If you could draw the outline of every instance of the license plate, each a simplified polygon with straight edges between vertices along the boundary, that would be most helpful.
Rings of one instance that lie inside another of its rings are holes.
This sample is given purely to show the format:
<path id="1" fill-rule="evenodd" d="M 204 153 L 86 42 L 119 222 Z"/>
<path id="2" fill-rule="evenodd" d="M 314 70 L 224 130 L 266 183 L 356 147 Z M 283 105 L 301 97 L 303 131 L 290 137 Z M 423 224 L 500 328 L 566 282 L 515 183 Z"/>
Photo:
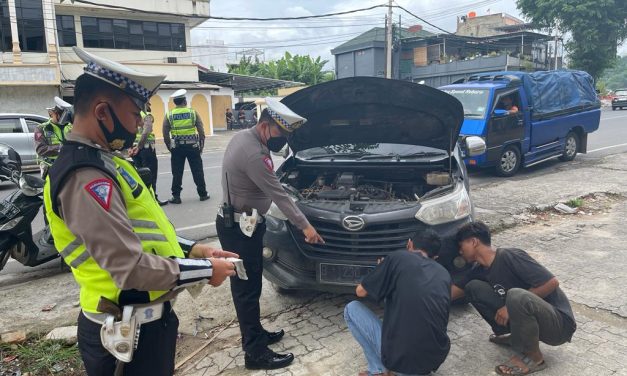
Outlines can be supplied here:
<path id="1" fill-rule="evenodd" d="M 19 210 L 15 205 L 8 201 L 2 201 L 4 202 L 0 202 L 0 214 L 7 218 L 7 219 L 11 219 L 16 216 L 19 212 Z"/>
<path id="2" fill-rule="evenodd" d="M 374 266 L 349 265 L 341 264 L 336 264 L 320 263 L 319 276 L 320 282 L 326 283 L 346 285 L 356 285 L 360 283 L 364 277 L 374 269 Z"/>

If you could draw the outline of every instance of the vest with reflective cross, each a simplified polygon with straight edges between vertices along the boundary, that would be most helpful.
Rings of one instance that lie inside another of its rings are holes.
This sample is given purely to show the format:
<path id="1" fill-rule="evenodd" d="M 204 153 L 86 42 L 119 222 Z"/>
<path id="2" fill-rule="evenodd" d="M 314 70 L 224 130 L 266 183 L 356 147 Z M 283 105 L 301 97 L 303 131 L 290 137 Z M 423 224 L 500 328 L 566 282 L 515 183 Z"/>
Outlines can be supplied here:
<path id="1" fill-rule="evenodd" d="M 72 124 L 69 123 L 62 129 L 50 119 L 49 120 L 39 125 L 42 131 L 43 136 L 46 140 L 49 145 L 59 145 L 65 142 L 65 136 L 69 133 L 72 128 Z M 43 162 L 48 164 L 52 164 L 56 160 L 57 156 L 48 156 L 44 157 L 38 157 L 39 162 Z"/>
<path id="2" fill-rule="evenodd" d="M 117 287 L 109 272 L 101 268 L 91 256 L 85 246 L 67 227 L 63 219 L 59 216 L 58 205 L 56 198 L 69 173 L 79 168 L 89 167 L 98 169 L 110 176 L 120 191 L 126 205 L 127 213 L 134 231 L 141 240 L 143 251 L 164 257 L 172 257 L 185 258 L 177 239 L 175 230 L 162 209 L 155 200 L 153 192 L 145 186 L 136 170 L 125 160 L 86 145 L 74 142 L 68 142 L 63 147 L 58 158 L 59 163 L 54 163 L 49 172 L 44 189 L 44 197 L 46 212 L 56 249 L 71 268 L 73 274 L 80 287 L 80 305 L 85 312 L 98 313 L 97 307 L 100 297 L 104 297 L 116 303 L 146 303 L 155 300 L 168 291 L 148 291 L 122 290 Z M 87 212 L 85 220 L 89 220 Z"/>
<path id="3" fill-rule="evenodd" d="M 194 110 L 190 108 L 184 107 L 179 108 L 175 108 L 168 112 L 167 117 L 170 124 L 171 128 L 170 132 L 173 137 L 190 136 L 197 135 L 196 125 L 196 114 Z"/>

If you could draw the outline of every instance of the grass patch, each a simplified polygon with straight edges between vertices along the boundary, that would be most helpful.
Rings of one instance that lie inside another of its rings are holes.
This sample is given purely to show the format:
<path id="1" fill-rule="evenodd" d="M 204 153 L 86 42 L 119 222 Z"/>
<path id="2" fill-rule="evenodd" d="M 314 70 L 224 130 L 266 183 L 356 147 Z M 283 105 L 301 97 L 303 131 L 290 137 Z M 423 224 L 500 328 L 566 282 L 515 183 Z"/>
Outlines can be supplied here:
<path id="1" fill-rule="evenodd" d="M 77 345 L 68 345 L 62 341 L 43 340 L 43 338 L 31 337 L 24 344 L 12 345 L 4 344 L 0 345 L 0 374 L 22 374 L 29 372 L 33 375 L 62 375 L 73 376 L 84 375 L 85 373 L 79 351 Z"/>
<path id="2" fill-rule="evenodd" d="M 584 205 L 584 199 L 582 198 L 575 198 L 577 199 L 573 199 L 566 202 L 566 206 L 567 205 L 573 208 L 578 208 Z"/>

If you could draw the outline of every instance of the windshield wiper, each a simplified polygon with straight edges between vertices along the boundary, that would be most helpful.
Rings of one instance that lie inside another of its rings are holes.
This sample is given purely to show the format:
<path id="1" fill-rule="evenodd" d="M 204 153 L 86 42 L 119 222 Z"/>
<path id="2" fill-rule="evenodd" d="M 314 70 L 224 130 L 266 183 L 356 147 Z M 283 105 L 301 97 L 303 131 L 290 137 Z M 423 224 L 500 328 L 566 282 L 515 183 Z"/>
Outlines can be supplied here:
<path id="1" fill-rule="evenodd" d="M 373 155 L 372 153 L 364 152 L 342 152 L 338 153 L 328 154 L 322 155 L 318 155 L 306 158 L 308 160 L 327 158 L 333 158 L 338 156 L 347 157 L 361 157 Z"/>
<path id="2" fill-rule="evenodd" d="M 358 160 L 375 159 L 385 159 L 392 158 L 399 159 L 404 158 L 423 157 L 427 157 L 443 155 L 447 153 L 441 152 L 418 152 L 414 153 L 402 154 L 392 153 L 385 155 L 378 154 L 374 155 L 366 155 L 356 159 Z"/>

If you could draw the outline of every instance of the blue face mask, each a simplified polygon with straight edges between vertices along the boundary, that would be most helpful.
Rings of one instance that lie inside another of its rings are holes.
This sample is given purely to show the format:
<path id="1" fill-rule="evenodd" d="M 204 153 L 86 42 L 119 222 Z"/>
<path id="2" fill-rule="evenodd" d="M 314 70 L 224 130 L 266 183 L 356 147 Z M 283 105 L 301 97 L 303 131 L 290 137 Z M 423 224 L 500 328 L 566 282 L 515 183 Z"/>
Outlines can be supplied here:
<path id="1" fill-rule="evenodd" d="M 109 132 L 107 128 L 101 120 L 98 120 L 99 125 L 109 146 L 112 150 L 122 150 L 130 148 L 133 144 L 136 138 L 136 134 L 128 131 L 116 115 L 110 106 L 107 104 L 109 108 L 113 122 L 114 127 L 112 132 Z"/>

